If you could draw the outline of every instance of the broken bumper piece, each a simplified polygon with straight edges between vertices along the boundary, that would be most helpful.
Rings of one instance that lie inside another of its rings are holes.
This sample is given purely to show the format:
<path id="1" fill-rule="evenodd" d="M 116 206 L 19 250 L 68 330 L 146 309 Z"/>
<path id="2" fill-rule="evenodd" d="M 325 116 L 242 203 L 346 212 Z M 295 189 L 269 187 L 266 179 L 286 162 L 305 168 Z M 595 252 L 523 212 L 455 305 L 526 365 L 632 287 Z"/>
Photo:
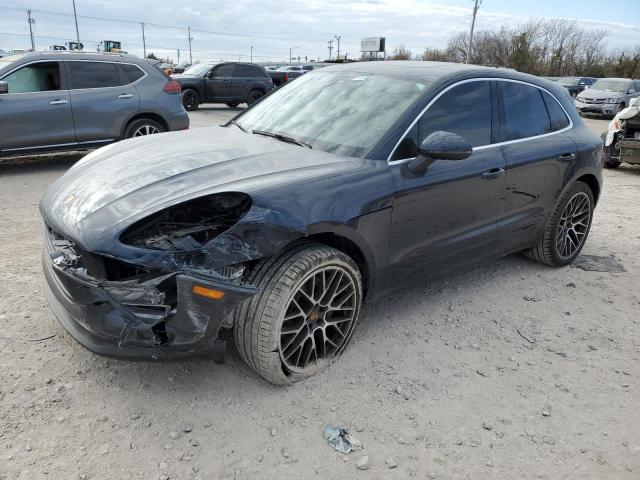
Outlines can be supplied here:
<path id="1" fill-rule="evenodd" d="M 255 287 L 236 285 L 229 279 L 181 273 L 145 274 L 138 278 L 115 281 L 100 278 L 90 273 L 86 264 L 95 265 L 89 254 L 78 253 L 76 247 L 65 240 L 56 240 L 46 231 L 43 253 L 43 267 L 45 278 L 45 292 L 51 307 L 59 321 L 76 340 L 92 352 L 105 356 L 136 360 L 158 360 L 200 355 L 217 355 L 219 361 L 226 344 L 224 333 L 231 325 L 230 317 L 235 307 L 258 292 Z M 194 286 L 221 292 L 216 299 L 194 294 Z"/>

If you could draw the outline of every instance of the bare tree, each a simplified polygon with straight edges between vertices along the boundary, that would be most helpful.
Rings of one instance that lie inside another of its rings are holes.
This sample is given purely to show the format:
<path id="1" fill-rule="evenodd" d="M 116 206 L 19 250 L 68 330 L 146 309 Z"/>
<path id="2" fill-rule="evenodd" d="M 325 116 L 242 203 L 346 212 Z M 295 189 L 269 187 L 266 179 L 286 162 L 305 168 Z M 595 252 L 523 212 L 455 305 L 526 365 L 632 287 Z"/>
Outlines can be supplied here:
<path id="1" fill-rule="evenodd" d="M 388 60 L 410 60 L 412 57 L 411 51 L 407 49 L 404 45 L 399 46 L 393 50 L 393 54 L 387 57 Z"/>

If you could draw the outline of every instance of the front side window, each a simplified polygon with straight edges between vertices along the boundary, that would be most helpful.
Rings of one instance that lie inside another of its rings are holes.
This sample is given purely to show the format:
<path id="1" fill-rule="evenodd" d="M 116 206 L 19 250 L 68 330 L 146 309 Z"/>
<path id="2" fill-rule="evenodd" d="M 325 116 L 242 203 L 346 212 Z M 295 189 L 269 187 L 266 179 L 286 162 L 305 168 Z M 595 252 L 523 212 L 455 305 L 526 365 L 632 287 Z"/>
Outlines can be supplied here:
<path id="1" fill-rule="evenodd" d="M 24 93 L 50 91 L 60 90 L 60 68 L 58 62 L 40 62 L 23 67 L 3 78 L 2 81 L 8 83 L 9 93 Z"/>
<path id="2" fill-rule="evenodd" d="M 446 92 L 432 105 L 428 109 L 419 121 L 418 145 L 430 134 L 436 131 L 445 131 L 454 133 L 463 137 L 474 147 L 491 144 L 491 122 L 492 118 L 491 105 L 491 90 L 489 81 L 472 81 L 457 86 Z"/>
<path id="3" fill-rule="evenodd" d="M 549 116 L 542 97 L 540 89 L 528 85 L 512 82 L 499 82 L 502 90 L 504 117 L 503 115 L 501 141 L 507 141 L 521 139 L 549 133 L 551 129 Z"/>
<path id="4" fill-rule="evenodd" d="M 354 72 L 337 72 L 317 70 L 302 76 L 266 97 L 236 120 L 237 124 L 249 133 L 255 130 L 283 135 L 305 143 L 317 149 L 345 156 L 364 157 L 384 136 L 394 124 L 423 94 L 427 86 L 424 81 L 386 75 Z"/>
<path id="5" fill-rule="evenodd" d="M 70 89 L 80 89 L 99 88 L 114 87 L 122 84 L 118 70 L 117 65 L 113 63 L 103 62 L 77 61 L 70 61 L 68 64 L 70 75 Z"/>
<path id="6" fill-rule="evenodd" d="M 212 71 L 211 77 L 216 78 L 228 78 L 233 76 L 234 66 L 233 64 L 226 64 L 220 66 L 216 68 Z"/>

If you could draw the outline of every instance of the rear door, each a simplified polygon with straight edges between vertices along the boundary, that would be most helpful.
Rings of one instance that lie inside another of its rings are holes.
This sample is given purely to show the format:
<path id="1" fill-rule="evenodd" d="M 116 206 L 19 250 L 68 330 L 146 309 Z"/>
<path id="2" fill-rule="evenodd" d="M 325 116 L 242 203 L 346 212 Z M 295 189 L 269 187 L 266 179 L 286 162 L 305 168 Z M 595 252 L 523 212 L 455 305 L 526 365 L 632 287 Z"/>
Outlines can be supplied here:
<path id="1" fill-rule="evenodd" d="M 78 142 L 106 142 L 120 138 L 126 123 L 139 109 L 139 96 L 135 87 L 122 73 L 117 63 L 105 61 L 88 61 L 74 60 L 65 62 L 68 76 L 73 115 Z"/>
<path id="2" fill-rule="evenodd" d="M 53 146 L 74 145 L 76 141 L 69 94 L 62 74 L 60 62 L 38 62 L 27 64 L 9 73 L 0 79 L 9 84 L 9 93 L 0 95 L 0 118 L 1 124 L 0 151 L 6 154 L 23 150 L 43 148 Z"/>
<path id="3" fill-rule="evenodd" d="M 252 87 L 253 81 L 252 71 L 249 65 L 240 64 L 236 64 L 234 68 L 232 82 L 232 97 L 235 99 L 242 100 L 247 98 L 248 94 Z"/>
<path id="4" fill-rule="evenodd" d="M 506 187 L 498 221 L 501 244 L 505 253 L 530 247 L 541 234 L 545 224 L 555 205 L 577 158 L 577 148 L 574 142 L 562 132 L 570 128 L 570 119 L 558 101 L 546 90 L 526 83 L 511 81 L 498 81 L 501 94 L 500 131 L 501 148 L 507 162 Z"/>
<path id="5" fill-rule="evenodd" d="M 234 70 L 234 64 L 224 64 L 217 66 L 205 76 L 205 89 L 207 101 L 214 101 L 212 102 L 227 100 L 231 99 L 232 85 L 232 81 Z"/>

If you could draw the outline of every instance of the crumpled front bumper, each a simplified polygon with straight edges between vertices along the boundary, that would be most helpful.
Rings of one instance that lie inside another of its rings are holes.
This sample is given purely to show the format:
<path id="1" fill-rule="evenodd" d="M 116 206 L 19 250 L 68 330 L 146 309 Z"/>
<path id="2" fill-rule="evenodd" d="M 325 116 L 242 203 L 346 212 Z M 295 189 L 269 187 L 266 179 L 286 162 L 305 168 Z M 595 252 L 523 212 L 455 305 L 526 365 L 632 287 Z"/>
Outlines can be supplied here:
<path id="1" fill-rule="evenodd" d="M 230 316 L 237 306 L 258 292 L 255 287 L 234 284 L 226 279 L 192 273 L 161 273 L 148 275 L 141 279 L 114 281 L 93 277 L 83 265 L 83 255 L 70 242 L 58 241 L 45 229 L 44 235 L 43 264 L 46 297 L 58 320 L 76 340 L 92 352 L 106 356 L 135 360 L 158 360 L 198 355 L 224 354 L 223 330 L 231 325 Z M 204 297 L 193 293 L 194 285 L 223 292 L 222 298 L 216 299 Z"/>

